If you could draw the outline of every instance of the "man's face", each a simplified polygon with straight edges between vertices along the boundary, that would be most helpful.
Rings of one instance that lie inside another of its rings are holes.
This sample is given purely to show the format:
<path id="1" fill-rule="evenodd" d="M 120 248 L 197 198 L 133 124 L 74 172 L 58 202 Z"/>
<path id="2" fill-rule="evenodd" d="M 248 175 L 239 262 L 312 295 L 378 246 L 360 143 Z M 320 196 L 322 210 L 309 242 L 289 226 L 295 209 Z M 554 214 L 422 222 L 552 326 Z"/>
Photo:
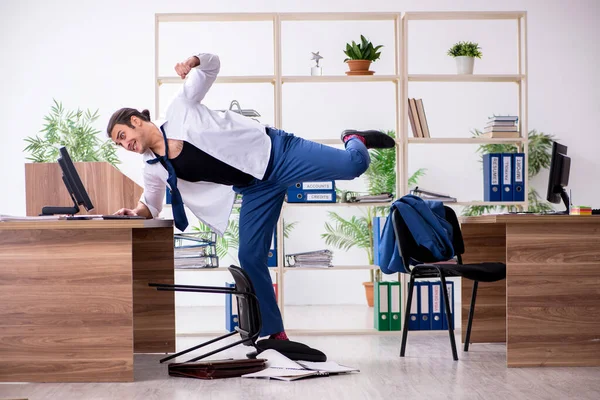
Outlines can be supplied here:
<path id="1" fill-rule="evenodd" d="M 147 146 L 142 121 L 136 117 L 132 117 L 131 122 L 134 127 L 133 128 L 124 124 L 116 124 L 111 133 L 111 137 L 114 143 L 122 147 L 127 150 L 142 154 L 147 150 Z"/>

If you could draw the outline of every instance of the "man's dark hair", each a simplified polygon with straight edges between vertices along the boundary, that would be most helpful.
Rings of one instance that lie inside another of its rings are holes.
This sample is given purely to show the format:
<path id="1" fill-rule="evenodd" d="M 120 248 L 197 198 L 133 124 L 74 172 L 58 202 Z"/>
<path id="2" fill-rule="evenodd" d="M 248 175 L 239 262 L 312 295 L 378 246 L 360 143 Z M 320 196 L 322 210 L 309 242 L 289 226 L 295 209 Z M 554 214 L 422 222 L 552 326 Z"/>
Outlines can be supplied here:
<path id="1" fill-rule="evenodd" d="M 131 117 L 135 116 L 143 120 L 143 121 L 150 122 L 150 112 L 146 109 L 141 112 L 135 109 L 131 108 L 122 108 L 114 112 L 109 121 L 107 129 L 107 134 L 110 139 L 111 137 L 111 133 L 113 129 L 116 124 L 121 124 L 126 125 L 132 128 L 135 128 L 131 123 Z"/>

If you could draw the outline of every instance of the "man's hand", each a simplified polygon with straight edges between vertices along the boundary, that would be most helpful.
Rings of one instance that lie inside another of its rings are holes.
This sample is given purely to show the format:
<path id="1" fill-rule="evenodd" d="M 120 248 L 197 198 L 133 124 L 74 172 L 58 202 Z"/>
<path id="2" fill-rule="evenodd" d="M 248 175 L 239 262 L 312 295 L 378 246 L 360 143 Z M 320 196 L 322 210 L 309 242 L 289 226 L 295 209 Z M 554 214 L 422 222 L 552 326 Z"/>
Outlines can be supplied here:
<path id="1" fill-rule="evenodd" d="M 113 215 L 122 215 L 141 216 L 146 218 L 149 219 L 153 218 L 153 217 L 150 211 L 146 205 L 140 201 L 139 200 L 137 207 L 134 209 L 122 208 L 115 212 Z"/>
<path id="2" fill-rule="evenodd" d="M 130 209 L 126 208 L 121 208 L 112 215 L 127 215 L 136 216 L 138 215 L 135 210 Z"/>
<path id="3" fill-rule="evenodd" d="M 197 56 L 193 56 L 189 58 L 186 61 L 178 63 L 175 66 L 175 70 L 177 74 L 182 78 L 180 79 L 184 79 L 191 70 L 191 69 L 200 65 L 200 61 Z"/>

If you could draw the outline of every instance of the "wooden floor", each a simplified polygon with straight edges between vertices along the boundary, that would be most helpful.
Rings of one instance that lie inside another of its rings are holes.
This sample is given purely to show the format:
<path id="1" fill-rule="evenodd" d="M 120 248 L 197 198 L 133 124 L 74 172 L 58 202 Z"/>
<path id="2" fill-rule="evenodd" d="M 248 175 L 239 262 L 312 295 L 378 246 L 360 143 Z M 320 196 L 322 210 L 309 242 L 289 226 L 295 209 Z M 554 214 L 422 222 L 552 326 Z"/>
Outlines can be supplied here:
<path id="1" fill-rule="evenodd" d="M 600 368 L 506 368 L 504 346 L 493 344 L 475 344 L 468 353 L 459 351 L 459 362 L 452 361 L 447 334 L 442 332 L 428 333 L 410 333 L 406 358 L 399 358 L 400 338 L 393 336 L 300 336 L 292 338 L 324 351 L 330 359 L 346 365 L 360 368 L 361 372 L 349 375 L 325 377 L 293 382 L 268 381 L 237 378 L 210 381 L 168 377 L 166 365 L 157 363 L 161 355 L 136 355 L 135 360 L 135 383 L 43 384 L 0 384 L 0 399 L 58 399 L 62 400 L 99 399 L 138 399 L 142 400 L 165 399 L 274 399 L 278 400 L 301 399 L 390 399 L 394 398 L 427 399 L 589 399 L 600 399 Z M 179 337 L 178 350 L 199 343 L 203 338 Z M 248 347 L 238 346 L 220 357 L 245 357 Z"/>

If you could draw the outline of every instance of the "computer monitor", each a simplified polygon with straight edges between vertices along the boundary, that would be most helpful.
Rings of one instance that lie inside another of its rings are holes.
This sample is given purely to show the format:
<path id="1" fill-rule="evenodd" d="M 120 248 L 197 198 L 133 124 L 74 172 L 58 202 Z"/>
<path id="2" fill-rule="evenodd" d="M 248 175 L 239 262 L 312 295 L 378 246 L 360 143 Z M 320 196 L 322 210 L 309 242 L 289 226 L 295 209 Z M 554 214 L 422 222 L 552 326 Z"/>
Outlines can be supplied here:
<path id="1" fill-rule="evenodd" d="M 58 159 L 58 163 L 62 171 L 62 178 L 66 188 L 72 199 L 74 204 L 72 207 L 68 207 L 46 206 L 42 208 L 42 215 L 67 214 L 73 215 L 79 212 L 79 206 L 81 205 L 88 211 L 92 210 L 94 206 L 88 195 L 86 190 L 73 163 L 69 154 L 65 147 L 59 148 L 60 156 Z"/>
<path id="2" fill-rule="evenodd" d="M 570 157 L 567 156 L 567 146 L 558 143 L 554 141 L 553 143 L 549 177 L 548 181 L 547 200 L 552 203 L 558 204 L 562 200 L 567 210 L 563 212 L 558 212 L 561 214 L 569 214 L 570 204 L 569 197 L 565 189 L 569 182 L 570 166 Z"/>

